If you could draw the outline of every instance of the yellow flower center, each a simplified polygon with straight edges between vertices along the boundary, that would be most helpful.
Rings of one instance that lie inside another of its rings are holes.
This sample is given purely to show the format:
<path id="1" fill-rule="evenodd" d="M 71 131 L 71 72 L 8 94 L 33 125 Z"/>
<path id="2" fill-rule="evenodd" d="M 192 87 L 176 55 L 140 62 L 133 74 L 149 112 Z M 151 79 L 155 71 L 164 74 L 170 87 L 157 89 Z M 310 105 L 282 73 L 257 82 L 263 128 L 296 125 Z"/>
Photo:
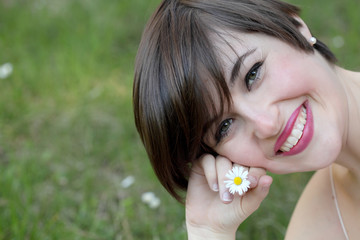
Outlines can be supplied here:
<path id="1" fill-rule="evenodd" d="M 234 180 L 234 184 L 239 185 L 242 183 L 242 179 L 239 177 L 235 177 Z"/>

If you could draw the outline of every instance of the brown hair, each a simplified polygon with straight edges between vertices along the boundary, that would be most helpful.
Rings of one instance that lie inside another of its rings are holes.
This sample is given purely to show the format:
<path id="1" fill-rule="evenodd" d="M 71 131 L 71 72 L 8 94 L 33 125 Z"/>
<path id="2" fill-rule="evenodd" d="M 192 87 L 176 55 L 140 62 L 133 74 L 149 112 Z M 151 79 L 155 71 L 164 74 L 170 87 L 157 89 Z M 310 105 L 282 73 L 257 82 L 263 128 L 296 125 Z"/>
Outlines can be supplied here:
<path id="1" fill-rule="evenodd" d="M 212 39 L 212 35 L 221 35 L 216 29 L 223 29 L 242 33 L 260 32 L 280 39 L 298 49 L 310 53 L 314 52 L 313 48 L 298 30 L 300 23 L 293 17 L 299 15 L 299 8 L 289 4 L 275 0 L 165 0 L 160 5 L 149 21 L 143 34 L 136 60 L 133 96 L 135 123 L 156 174 L 162 184 L 176 200 L 182 200 L 178 190 L 186 190 L 191 162 L 197 158 L 200 154 L 212 151 L 202 141 L 207 122 L 217 111 L 219 115 L 225 108 L 231 104 L 231 98 L 218 55 Z M 314 47 L 330 62 L 334 63 L 336 59 L 329 49 L 319 40 Z M 220 109 L 215 109 L 220 104 Z"/>

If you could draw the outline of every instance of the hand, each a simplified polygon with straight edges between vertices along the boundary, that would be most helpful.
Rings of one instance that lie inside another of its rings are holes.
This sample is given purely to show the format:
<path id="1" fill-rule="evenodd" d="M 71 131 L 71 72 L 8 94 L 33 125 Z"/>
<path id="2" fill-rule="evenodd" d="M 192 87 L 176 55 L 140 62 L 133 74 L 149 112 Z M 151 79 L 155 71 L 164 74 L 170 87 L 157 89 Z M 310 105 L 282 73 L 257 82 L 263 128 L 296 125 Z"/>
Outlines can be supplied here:
<path id="1" fill-rule="evenodd" d="M 248 178 L 251 184 L 248 192 L 242 196 L 237 195 L 231 195 L 226 188 L 224 183 L 226 173 L 233 167 L 233 163 L 229 160 L 223 157 L 219 156 L 215 158 L 211 155 L 205 154 L 193 165 L 186 196 L 186 220 L 189 239 L 204 239 L 208 240 L 213 239 L 235 239 L 235 234 L 237 229 L 242 222 L 256 210 L 267 195 L 272 181 L 272 177 L 266 175 L 266 171 L 261 168 L 250 168 Z"/>

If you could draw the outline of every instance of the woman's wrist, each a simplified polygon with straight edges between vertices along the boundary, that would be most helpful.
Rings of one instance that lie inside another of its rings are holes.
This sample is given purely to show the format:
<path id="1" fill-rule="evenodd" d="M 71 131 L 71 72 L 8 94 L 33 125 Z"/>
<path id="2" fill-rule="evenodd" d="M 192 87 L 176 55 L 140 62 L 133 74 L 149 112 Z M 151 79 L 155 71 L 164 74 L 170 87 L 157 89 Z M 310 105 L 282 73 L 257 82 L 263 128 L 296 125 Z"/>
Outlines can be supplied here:
<path id="1" fill-rule="evenodd" d="M 235 240 L 235 232 L 237 231 L 232 231 L 224 232 L 216 231 L 207 227 L 195 227 L 188 224 L 187 225 L 188 240 Z"/>

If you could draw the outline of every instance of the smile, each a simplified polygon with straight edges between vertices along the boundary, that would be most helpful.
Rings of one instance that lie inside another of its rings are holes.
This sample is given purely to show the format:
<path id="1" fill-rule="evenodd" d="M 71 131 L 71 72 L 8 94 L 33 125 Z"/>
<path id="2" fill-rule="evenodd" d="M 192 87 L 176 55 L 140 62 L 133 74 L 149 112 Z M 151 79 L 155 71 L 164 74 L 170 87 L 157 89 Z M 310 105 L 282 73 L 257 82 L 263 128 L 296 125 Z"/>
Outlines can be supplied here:
<path id="1" fill-rule="evenodd" d="M 303 106 L 302 105 L 300 113 L 297 118 L 295 123 L 290 135 L 285 142 L 281 147 L 280 150 L 284 152 L 288 152 L 297 144 L 303 133 L 304 127 L 306 123 L 306 119 L 307 115 L 306 112 L 306 108 Z"/>
<path id="2" fill-rule="evenodd" d="M 274 150 L 277 155 L 283 155 L 287 156 L 296 154 L 302 151 L 307 147 L 311 140 L 313 135 L 313 119 L 311 110 L 308 102 L 306 102 L 298 107 L 293 113 L 289 119 L 283 131 L 279 137 L 275 145 L 275 149 Z"/>

